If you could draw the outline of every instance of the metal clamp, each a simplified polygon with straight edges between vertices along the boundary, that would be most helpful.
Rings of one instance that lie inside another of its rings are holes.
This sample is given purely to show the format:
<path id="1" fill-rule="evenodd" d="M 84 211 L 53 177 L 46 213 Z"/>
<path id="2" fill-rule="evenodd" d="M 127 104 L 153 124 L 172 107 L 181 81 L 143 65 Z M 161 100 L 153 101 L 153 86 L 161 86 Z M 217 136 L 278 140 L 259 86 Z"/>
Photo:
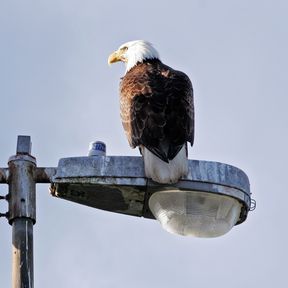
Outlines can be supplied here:
<path id="1" fill-rule="evenodd" d="M 0 200 L 4 200 L 8 201 L 8 194 L 4 196 L 1 196 L 0 194 Z"/>
<path id="2" fill-rule="evenodd" d="M 19 136 L 18 138 L 16 155 L 9 158 L 8 165 L 9 169 L 9 223 L 12 224 L 15 219 L 22 218 L 30 219 L 33 221 L 33 225 L 36 221 L 36 194 L 35 196 L 36 185 L 34 177 L 36 168 L 36 159 L 29 154 L 31 150 L 31 141 L 29 136 Z"/>
<path id="3" fill-rule="evenodd" d="M 249 211 L 254 211 L 256 208 L 256 200 L 255 199 L 251 199 L 251 202 Z"/>
<path id="4" fill-rule="evenodd" d="M 0 218 L 3 217 L 4 217 L 8 219 L 9 215 L 9 212 L 5 212 L 7 213 L 0 213 Z M 4 196 L 0 195 L 0 201 L 3 200 L 9 201 L 8 200 L 8 195 Z"/>
<path id="5" fill-rule="evenodd" d="M 5 212 L 7 213 L 0 213 L 0 218 L 3 217 L 7 218 L 7 220 L 9 216 L 9 212 Z"/>

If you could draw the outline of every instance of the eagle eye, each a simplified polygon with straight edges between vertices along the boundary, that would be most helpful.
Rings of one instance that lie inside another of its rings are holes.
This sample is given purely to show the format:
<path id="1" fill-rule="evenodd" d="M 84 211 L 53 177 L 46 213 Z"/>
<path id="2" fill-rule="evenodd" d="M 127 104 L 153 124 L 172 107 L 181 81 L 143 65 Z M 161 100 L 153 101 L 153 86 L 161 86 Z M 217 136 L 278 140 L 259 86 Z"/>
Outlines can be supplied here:
<path id="1" fill-rule="evenodd" d="M 126 46 L 123 47 L 119 49 L 124 52 L 128 50 L 128 47 Z"/>

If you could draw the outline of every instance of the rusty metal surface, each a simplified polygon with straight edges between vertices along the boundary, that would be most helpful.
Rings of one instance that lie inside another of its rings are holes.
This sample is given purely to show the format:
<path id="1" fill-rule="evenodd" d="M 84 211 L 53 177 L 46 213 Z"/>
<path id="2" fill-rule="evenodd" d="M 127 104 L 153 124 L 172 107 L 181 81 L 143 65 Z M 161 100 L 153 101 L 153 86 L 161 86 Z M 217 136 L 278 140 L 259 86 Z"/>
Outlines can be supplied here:
<path id="1" fill-rule="evenodd" d="M 9 177 L 8 181 L 9 185 L 9 223 L 12 224 L 13 220 L 21 217 L 30 218 L 35 224 L 36 218 L 36 187 L 34 177 L 34 173 L 36 166 L 35 162 L 35 158 L 28 155 L 19 155 L 17 156 L 11 157 L 8 164 L 9 168 Z"/>
<path id="2" fill-rule="evenodd" d="M 55 175 L 57 171 L 57 168 L 53 167 L 37 167 L 35 171 L 35 175 L 34 176 L 36 183 L 51 183 L 52 181 L 52 179 Z"/>
<path id="3" fill-rule="evenodd" d="M 193 160 L 189 160 L 189 172 L 186 178 L 181 179 L 177 184 L 171 185 L 163 185 L 156 183 L 149 179 L 145 178 L 143 162 L 142 157 L 108 156 L 100 156 L 96 157 L 76 157 L 60 159 L 56 173 L 52 180 L 51 193 L 54 196 L 89 206 L 109 211 L 148 218 L 154 218 L 149 209 L 148 204 L 148 199 L 153 193 L 171 188 L 180 191 L 194 191 L 214 193 L 233 197 L 239 200 L 243 205 L 242 213 L 238 223 L 242 222 L 246 219 L 251 203 L 249 181 L 245 173 L 241 170 L 233 166 L 216 162 Z"/>
<path id="4" fill-rule="evenodd" d="M 51 183 L 52 181 L 52 179 L 55 175 L 57 171 L 57 168 L 55 167 L 37 167 L 34 173 L 34 178 L 37 184 L 38 183 Z M 8 184 L 9 173 L 9 169 L 7 168 L 0 168 L 0 184 Z M 22 155 L 21 157 L 23 161 L 24 160 L 28 161 L 30 158 Z M 9 159 L 11 160 L 15 159 L 15 156 L 14 156 Z"/>
<path id="5" fill-rule="evenodd" d="M 31 141 L 30 136 L 18 136 L 16 155 L 9 158 L 8 166 L 9 168 L 9 175 L 8 179 L 9 191 L 8 197 L 9 207 L 9 215 L 8 219 L 12 227 L 12 287 L 14 288 L 33 287 L 33 226 L 36 221 L 36 184 L 35 180 L 36 160 L 33 156 L 29 155 L 31 151 Z"/>
<path id="6" fill-rule="evenodd" d="M 33 223 L 31 219 L 25 218 L 18 218 L 13 221 L 12 228 L 12 288 L 33 288 L 34 275 L 33 270 Z"/>
<path id="7" fill-rule="evenodd" d="M 9 173 L 9 169 L 7 168 L 0 168 L 0 185 L 2 182 L 2 184 L 6 183 L 7 185 Z"/>

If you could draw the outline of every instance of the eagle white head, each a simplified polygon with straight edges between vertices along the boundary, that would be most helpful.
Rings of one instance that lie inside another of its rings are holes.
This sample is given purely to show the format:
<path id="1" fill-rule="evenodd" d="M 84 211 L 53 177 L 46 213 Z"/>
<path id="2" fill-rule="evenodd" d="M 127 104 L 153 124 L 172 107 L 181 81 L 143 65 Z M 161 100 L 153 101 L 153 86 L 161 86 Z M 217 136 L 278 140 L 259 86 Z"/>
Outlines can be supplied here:
<path id="1" fill-rule="evenodd" d="M 138 63 L 140 63 L 148 59 L 160 59 L 157 51 L 152 45 L 150 42 L 142 40 L 135 40 L 137 41 L 132 41 L 125 43 L 119 47 L 117 51 L 113 52 L 109 57 L 108 60 L 108 64 L 111 64 L 120 61 L 124 62 L 126 65 L 126 73 L 133 67 Z"/>

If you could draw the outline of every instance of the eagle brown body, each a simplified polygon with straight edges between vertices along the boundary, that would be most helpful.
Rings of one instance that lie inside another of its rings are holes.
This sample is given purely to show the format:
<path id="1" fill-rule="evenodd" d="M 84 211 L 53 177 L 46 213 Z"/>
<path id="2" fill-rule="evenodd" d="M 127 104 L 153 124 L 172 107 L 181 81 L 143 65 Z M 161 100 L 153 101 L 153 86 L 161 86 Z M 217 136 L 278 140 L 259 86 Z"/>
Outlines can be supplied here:
<path id="1" fill-rule="evenodd" d="M 123 126 L 129 143 L 132 148 L 139 147 L 144 160 L 144 165 L 146 176 L 160 183 L 174 183 L 187 174 L 188 170 L 187 141 L 193 145 L 194 139 L 194 117 L 193 90 L 191 82 L 187 75 L 182 72 L 175 70 L 164 64 L 160 61 L 158 53 L 155 49 L 148 41 L 138 40 L 125 43 L 116 51 L 109 56 L 108 62 L 109 64 L 121 61 L 126 64 L 126 75 L 121 79 L 120 88 L 120 112 Z"/>
<path id="2" fill-rule="evenodd" d="M 120 104 L 122 123 L 126 133 L 130 146 L 134 148 L 142 145 L 162 160 L 168 162 L 174 158 L 186 142 L 193 144 L 194 138 L 194 120 L 193 93 L 191 81 L 184 73 L 175 70 L 165 65 L 159 59 L 151 59 L 138 64 L 128 71 L 120 83 Z"/>

